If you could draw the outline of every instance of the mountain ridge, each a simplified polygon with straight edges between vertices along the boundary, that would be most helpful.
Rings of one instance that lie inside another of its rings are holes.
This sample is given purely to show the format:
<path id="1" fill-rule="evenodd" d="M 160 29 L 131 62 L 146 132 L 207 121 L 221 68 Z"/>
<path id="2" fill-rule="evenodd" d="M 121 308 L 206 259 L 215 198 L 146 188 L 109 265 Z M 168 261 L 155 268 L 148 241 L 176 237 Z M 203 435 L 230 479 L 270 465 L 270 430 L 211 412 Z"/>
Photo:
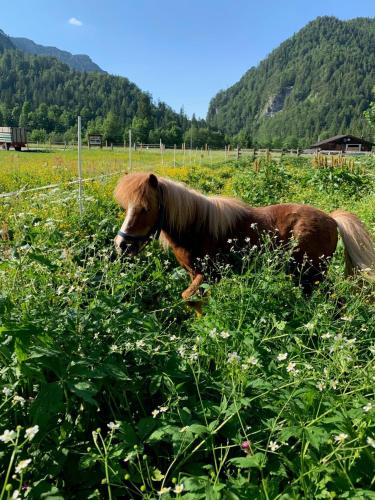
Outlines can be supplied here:
<path id="1" fill-rule="evenodd" d="M 51 46 L 45 46 L 37 43 L 30 39 L 23 37 L 9 37 L 10 40 L 16 48 L 25 52 L 33 55 L 53 57 L 66 64 L 71 68 L 83 72 L 92 72 L 107 73 L 95 63 L 92 60 L 87 54 L 73 54 L 67 51 Z"/>
<path id="2" fill-rule="evenodd" d="M 15 48 L 10 39 L 5 33 L 4 31 L 0 29 L 0 51 L 4 50 L 5 49 L 10 49 Z"/>

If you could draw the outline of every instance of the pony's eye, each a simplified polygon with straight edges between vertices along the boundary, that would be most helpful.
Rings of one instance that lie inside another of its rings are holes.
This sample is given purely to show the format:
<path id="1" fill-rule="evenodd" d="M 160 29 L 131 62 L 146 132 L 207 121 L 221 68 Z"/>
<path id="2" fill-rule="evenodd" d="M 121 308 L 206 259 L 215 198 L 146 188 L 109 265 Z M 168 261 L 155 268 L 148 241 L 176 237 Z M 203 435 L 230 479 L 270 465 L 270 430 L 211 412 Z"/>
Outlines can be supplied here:
<path id="1" fill-rule="evenodd" d="M 142 207 L 141 213 L 142 212 L 143 213 L 147 213 L 149 211 L 146 207 Z"/>

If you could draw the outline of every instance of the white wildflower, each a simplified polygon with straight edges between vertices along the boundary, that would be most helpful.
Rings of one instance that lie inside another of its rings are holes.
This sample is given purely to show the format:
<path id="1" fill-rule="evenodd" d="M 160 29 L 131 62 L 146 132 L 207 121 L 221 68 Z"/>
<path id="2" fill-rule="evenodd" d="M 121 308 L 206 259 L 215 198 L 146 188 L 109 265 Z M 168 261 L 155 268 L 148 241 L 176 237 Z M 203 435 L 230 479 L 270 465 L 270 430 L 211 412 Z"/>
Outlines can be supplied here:
<path id="1" fill-rule="evenodd" d="M 168 407 L 166 406 L 160 406 L 159 408 L 159 412 L 162 413 L 164 413 L 168 411 Z"/>
<path id="2" fill-rule="evenodd" d="M 254 366 L 258 365 L 258 359 L 254 356 L 250 356 L 248 359 L 248 363 L 249 363 Z"/>
<path id="3" fill-rule="evenodd" d="M 351 322 L 353 320 L 353 316 L 349 316 L 350 315 L 346 316 L 342 316 L 341 319 L 344 321 Z"/>
<path id="4" fill-rule="evenodd" d="M 39 431 L 39 427 L 40 426 L 36 425 L 27 429 L 26 428 L 25 434 L 25 438 L 29 439 L 31 441 L 36 435 Z"/>
<path id="5" fill-rule="evenodd" d="M 335 442 L 339 443 L 343 443 L 348 437 L 349 436 L 345 433 L 341 432 L 341 433 L 335 436 L 334 437 Z"/>
<path id="6" fill-rule="evenodd" d="M 216 338 L 217 336 L 217 330 L 218 329 L 214 328 L 209 332 L 209 337 L 212 338 Z"/>
<path id="7" fill-rule="evenodd" d="M 311 330 L 310 331 L 314 329 L 315 325 L 313 322 L 310 322 L 304 325 L 304 326 L 307 330 Z"/>
<path id="8" fill-rule="evenodd" d="M 182 347 L 179 347 L 177 351 L 179 355 L 183 358 L 185 355 L 185 348 L 181 346 Z"/>
<path id="9" fill-rule="evenodd" d="M 174 493 L 176 494 L 180 494 L 182 493 L 184 489 L 184 485 L 181 483 L 182 484 L 177 484 L 174 489 Z"/>
<path id="10" fill-rule="evenodd" d="M 228 239 L 227 242 L 231 244 L 233 241 L 232 239 Z"/>
<path id="11" fill-rule="evenodd" d="M 348 339 L 347 341 L 347 345 L 352 348 L 352 346 L 353 348 L 356 341 L 356 338 L 352 338 L 354 339 Z"/>
<path id="12" fill-rule="evenodd" d="M 293 362 L 289 362 L 289 363 L 286 369 L 288 373 L 291 373 L 296 371 L 295 367 L 296 365 L 297 364 Z"/>
<path id="13" fill-rule="evenodd" d="M 21 498 L 19 490 L 18 491 L 17 489 L 13 491 L 11 498 L 12 500 L 16 500 Z"/>
<path id="14" fill-rule="evenodd" d="M 268 445 L 268 447 L 272 452 L 276 452 L 280 447 L 280 445 L 275 441 L 273 441 L 271 440 Z"/>
<path id="15" fill-rule="evenodd" d="M 15 472 L 18 473 L 22 472 L 25 468 L 27 468 L 29 464 L 30 464 L 32 460 L 30 459 L 25 459 L 20 461 L 15 468 Z"/>
<path id="16" fill-rule="evenodd" d="M 13 402 L 17 404 L 18 403 L 23 407 L 26 401 L 22 396 L 16 395 L 13 398 Z"/>
<path id="17" fill-rule="evenodd" d="M 141 348 L 145 346 L 145 341 L 143 340 L 140 340 L 136 341 L 136 346 L 137 348 Z"/>
<path id="18" fill-rule="evenodd" d="M 171 488 L 169 487 L 163 487 L 158 491 L 158 495 L 161 496 L 170 492 Z"/>
<path id="19" fill-rule="evenodd" d="M 336 390 L 338 385 L 338 381 L 336 380 L 331 380 L 330 384 L 332 388 L 332 389 Z"/>
<path id="20" fill-rule="evenodd" d="M 1 435 L 0 436 L 0 441 L 7 443 L 14 440 L 18 434 L 14 431 L 5 430 L 3 434 Z"/>
<path id="21" fill-rule="evenodd" d="M 237 352 L 233 352 L 229 354 L 228 353 L 228 357 L 227 362 L 230 363 L 239 363 L 241 359 Z"/>
<path id="22" fill-rule="evenodd" d="M 363 405 L 363 410 L 366 412 L 368 412 L 375 406 L 370 402 L 368 403 L 364 406 Z"/>
<path id="23" fill-rule="evenodd" d="M 251 229 L 255 229 L 257 227 L 257 223 L 255 222 L 254 222 L 250 224 Z"/>
<path id="24" fill-rule="evenodd" d="M 156 417 L 160 412 L 160 410 L 156 409 L 152 411 L 152 414 L 153 418 L 157 418 Z"/>
<path id="25" fill-rule="evenodd" d="M 120 425 L 119 423 L 115 423 L 111 421 L 111 422 L 108 423 L 107 426 L 110 430 L 110 431 L 114 431 L 118 429 L 119 429 Z"/>
<path id="26" fill-rule="evenodd" d="M 223 331 L 220 333 L 220 337 L 224 339 L 226 339 L 230 337 L 230 336 L 229 332 L 225 331 Z"/>
<path id="27" fill-rule="evenodd" d="M 280 353 L 279 355 L 278 353 L 277 360 L 279 361 L 283 361 L 287 359 L 288 355 L 288 353 Z"/>
<path id="28" fill-rule="evenodd" d="M 325 383 L 323 382 L 318 382 L 316 385 L 316 386 L 321 393 L 323 391 L 325 387 Z"/>
<path id="29" fill-rule="evenodd" d="M 324 339 L 328 339 L 332 337 L 333 336 L 329 333 L 325 333 L 327 334 L 323 334 L 321 337 Z"/>
<path id="30" fill-rule="evenodd" d="M 6 387 L 4 387 L 2 391 L 3 394 L 7 397 L 8 397 L 12 394 L 12 390 L 10 388 Z"/>
<path id="31" fill-rule="evenodd" d="M 182 433 L 187 432 L 189 430 L 189 426 L 185 426 L 181 428 L 179 432 Z"/>
<path id="32" fill-rule="evenodd" d="M 375 448 L 375 439 L 369 436 L 368 436 L 366 441 L 368 445 L 374 448 Z"/>

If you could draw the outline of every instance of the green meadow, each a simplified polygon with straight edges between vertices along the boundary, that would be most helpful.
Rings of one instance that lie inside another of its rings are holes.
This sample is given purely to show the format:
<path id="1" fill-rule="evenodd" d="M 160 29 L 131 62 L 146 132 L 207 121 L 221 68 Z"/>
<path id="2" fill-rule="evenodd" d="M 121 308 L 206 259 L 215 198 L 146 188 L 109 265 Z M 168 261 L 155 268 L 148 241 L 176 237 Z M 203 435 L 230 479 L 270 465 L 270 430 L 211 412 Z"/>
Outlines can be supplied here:
<path id="1" fill-rule="evenodd" d="M 243 262 L 241 275 L 223 267 L 221 282 L 207 280 L 204 313 L 200 318 L 180 300 L 189 278 L 170 254 L 153 241 L 137 258 L 121 261 L 113 257 L 113 239 L 124 217 L 111 196 L 116 182 L 130 167 L 128 150 L 83 152 L 83 177 L 96 179 L 84 183 L 83 214 L 79 214 L 76 184 L 68 184 L 77 178 L 76 152 L 59 150 L 26 153 L 0 152 L 0 192 L 19 191 L 19 195 L 0 199 L 0 500 L 12 498 L 49 499 L 241 499 L 375 499 L 375 287 L 360 278 L 345 278 L 341 243 L 325 279 L 308 299 L 285 272 L 288 255 L 271 249 L 265 240 L 262 253 L 250 248 L 237 256 Z M 360 158 L 351 163 L 323 166 L 304 157 L 261 158 L 254 161 L 244 154 L 239 162 L 220 153 L 165 151 L 132 151 L 132 170 L 149 170 L 184 182 L 206 194 L 234 195 L 255 206 L 290 201 L 308 203 L 327 211 L 342 208 L 358 214 L 375 238 L 375 158 Z M 59 184 L 52 189 L 30 192 L 26 190 L 50 184 Z"/>

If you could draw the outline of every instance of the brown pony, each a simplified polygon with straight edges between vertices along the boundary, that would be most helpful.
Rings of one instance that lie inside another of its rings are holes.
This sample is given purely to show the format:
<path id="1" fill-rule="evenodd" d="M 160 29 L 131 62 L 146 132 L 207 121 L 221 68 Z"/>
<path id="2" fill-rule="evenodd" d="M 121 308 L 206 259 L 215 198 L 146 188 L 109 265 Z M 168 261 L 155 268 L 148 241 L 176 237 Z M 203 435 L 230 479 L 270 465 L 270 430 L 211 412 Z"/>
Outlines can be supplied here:
<path id="1" fill-rule="evenodd" d="M 346 273 L 353 274 L 357 269 L 374 277 L 375 263 L 375 252 L 372 240 L 361 221 L 354 214 L 340 210 L 327 214 L 320 210 L 311 206 L 299 204 L 280 204 L 257 208 L 251 207 L 238 200 L 224 197 L 208 197 L 179 183 L 147 173 L 134 173 L 121 178 L 115 190 L 115 199 L 126 211 L 126 217 L 115 240 L 116 251 L 121 255 L 125 253 L 132 255 L 137 254 L 152 237 L 161 237 L 164 242 L 171 247 L 178 261 L 189 273 L 192 281 L 190 285 L 182 294 L 183 299 L 187 300 L 195 294 L 204 280 L 204 273 L 201 262 L 207 256 L 214 261 L 220 255 L 225 258 L 229 258 L 232 241 L 236 240 L 236 245 L 260 245 L 263 233 L 268 232 L 281 244 L 285 244 L 293 238 L 297 243 L 293 253 L 295 264 L 294 272 L 301 276 L 301 283 L 306 293 L 310 293 L 314 283 L 321 280 L 329 260 L 335 251 L 339 232 L 345 245 Z"/>

